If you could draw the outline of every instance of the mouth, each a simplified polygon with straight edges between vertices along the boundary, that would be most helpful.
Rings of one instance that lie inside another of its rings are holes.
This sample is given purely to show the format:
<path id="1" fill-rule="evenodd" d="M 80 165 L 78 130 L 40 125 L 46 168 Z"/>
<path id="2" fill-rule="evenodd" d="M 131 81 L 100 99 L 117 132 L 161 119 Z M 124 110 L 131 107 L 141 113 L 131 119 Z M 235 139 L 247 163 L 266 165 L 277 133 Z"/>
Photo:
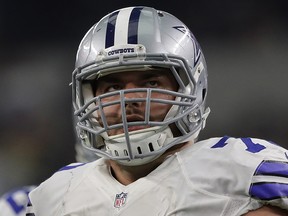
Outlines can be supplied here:
<path id="1" fill-rule="evenodd" d="M 137 133 L 137 131 L 139 131 L 150 128 L 151 126 L 146 124 L 145 122 L 145 118 L 140 115 L 136 115 L 134 114 L 132 115 L 128 115 L 126 116 L 126 120 L 128 128 L 128 132 L 131 133 Z M 124 132 L 124 127 L 123 122 L 119 120 L 120 121 L 114 122 L 113 123 L 114 125 L 118 124 L 118 127 L 114 129 L 111 129 L 108 133 L 109 136 L 116 136 L 122 134 L 123 136 Z"/>
<path id="2" fill-rule="evenodd" d="M 144 129 L 150 127 L 147 125 L 143 125 L 144 123 L 144 118 L 142 116 L 136 115 L 129 115 L 131 116 L 127 116 L 127 120 L 128 124 L 130 122 L 140 122 L 138 123 L 142 122 L 142 124 L 140 125 L 136 125 L 128 126 L 128 131 L 130 132 Z"/>

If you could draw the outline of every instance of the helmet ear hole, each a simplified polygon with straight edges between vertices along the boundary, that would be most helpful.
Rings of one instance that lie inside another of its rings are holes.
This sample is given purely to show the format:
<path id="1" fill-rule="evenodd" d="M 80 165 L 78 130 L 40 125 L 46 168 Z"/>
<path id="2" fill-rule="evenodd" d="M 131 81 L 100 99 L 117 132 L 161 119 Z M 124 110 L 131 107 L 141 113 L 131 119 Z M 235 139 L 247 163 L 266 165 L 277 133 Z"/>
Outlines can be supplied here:
<path id="1" fill-rule="evenodd" d="M 206 97 L 207 89 L 205 88 L 203 89 L 202 90 L 202 100 L 204 101 Z"/>

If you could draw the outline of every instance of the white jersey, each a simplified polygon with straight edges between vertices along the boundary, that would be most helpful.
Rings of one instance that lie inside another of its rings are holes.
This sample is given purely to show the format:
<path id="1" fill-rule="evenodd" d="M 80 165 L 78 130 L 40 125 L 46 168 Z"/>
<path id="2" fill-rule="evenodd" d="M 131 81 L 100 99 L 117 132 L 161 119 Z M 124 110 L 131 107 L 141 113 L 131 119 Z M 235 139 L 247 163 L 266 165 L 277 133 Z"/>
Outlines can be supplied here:
<path id="1" fill-rule="evenodd" d="M 288 210 L 288 167 L 287 150 L 264 140 L 247 138 L 237 139 L 225 136 L 221 138 L 214 138 L 196 143 L 169 157 L 161 165 L 148 175 L 126 186 L 119 183 L 112 175 L 104 159 L 85 164 L 72 164 L 55 173 L 52 177 L 43 183 L 29 195 L 31 204 L 27 215 L 44 216 L 136 216 L 239 216 L 251 210 L 256 209 L 268 203 Z"/>
<path id="2" fill-rule="evenodd" d="M 23 186 L 25 187 L 18 188 L 14 190 L 10 191 L 3 195 L 0 199 L 0 216 L 25 216 L 27 203 L 28 203 L 28 194 L 31 190 L 35 188 L 37 186 Z"/>

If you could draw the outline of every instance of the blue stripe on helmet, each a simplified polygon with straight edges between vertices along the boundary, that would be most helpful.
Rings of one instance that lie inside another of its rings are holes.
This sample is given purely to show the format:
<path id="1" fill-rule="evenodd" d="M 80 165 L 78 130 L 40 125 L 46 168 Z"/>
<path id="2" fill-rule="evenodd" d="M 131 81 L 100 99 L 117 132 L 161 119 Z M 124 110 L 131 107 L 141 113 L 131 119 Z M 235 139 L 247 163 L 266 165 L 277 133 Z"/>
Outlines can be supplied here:
<path id="1" fill-rule="evenodd" d="M 129 19 L 128 36 L 128 44 L 137 44 L 138 42 L 138 27 L 140 15 L 143 8 L 141 7 L 135 7 L 132 11 Z"/>
<path id="2" fill-rule="evenodd" d="M 263 200 L 272 200 L 274 199 L 288 197 L 288 184 L 280 183 L 257 183 L 259 184 L 255 184 L 251 185 L 249 193 L 252 197 L 257 198 Z"/>
<path id="3" fill-rule="evenodd" d="M 279 161 L 263 161 L 258 167 L 255 172 L 254 175 L 264 175 L 275 176 L 288 177 L 288 163 Z"/>
<path id="4" fill-rule="evenodd" d="M 114 45 L 115 35 L 115 27 L 117 18 L 119 11 L 117 11 L 113 13 L 109 16 L 108 21 L 106 32 L 105 47 L 106 48 L 110 47 Z"/>

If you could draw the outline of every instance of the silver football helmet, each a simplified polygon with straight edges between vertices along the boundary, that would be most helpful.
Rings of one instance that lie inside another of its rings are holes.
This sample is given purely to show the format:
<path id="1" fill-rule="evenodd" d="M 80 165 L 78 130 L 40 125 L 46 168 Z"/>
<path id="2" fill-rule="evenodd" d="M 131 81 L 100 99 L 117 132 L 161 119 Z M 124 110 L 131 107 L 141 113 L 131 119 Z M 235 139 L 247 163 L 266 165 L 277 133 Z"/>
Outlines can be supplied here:
<path id="1" fill-rule="evenodd" d="M 207 91 L 207 72 L 205 59 L 199 45 L 191 31 L 177 18 L 166 12 L 147 7 L 128 7 L 113 12 L 104 17 L 89 30 L 81 41 L 77 54 L 75 69 L 72 76 L 72 95 L 75 114 L 78 118 L 77 125 L 80 137 L 84 146 L 101 156 L 116 160 L 121 164 L 134 166 L 147 163 L 157 158 L 172 146 L 196 139 L 201 129 L 205 128 L 205 122 L 210 110 L 205 108 L 205 103 Z M 114 73 L 119 73 L 127 71 L 140 71 L 152 70 L 156 68 L 164 68 L 172 73 L 179 86 L 177 92 L 154 88 L 125 89 L 111 92 L 100 95 L 95 95 L 95 90 L 98 78 Z M 125 104 L 140 101 L 145 103 L 145 113 L 143 113 L 143 121 L 127 121 Z M 162 121 L 153 121 L 150 117 L 150 108 L 152 103 L 170 104 L 171 108 Z M 113 124 L 108 122 L 104 110 L 108 107 L 117 104 L 121 107 L 122 121 Z M 174 101 L 149 97 L 154 92 L 173 95 Z M 145 97 L 131 99 L 124 96 L 132 92 L 145 92 Z M 110 130 L 122 128 L 125 133 L 112 136 L 108 135 Z M 145 129 L 129 132 L 130 126 L 145 126 Z M 108 97 L 117 99 L 107 102 Z M 178 128 L 176 134 L 172 128 Z"/>

